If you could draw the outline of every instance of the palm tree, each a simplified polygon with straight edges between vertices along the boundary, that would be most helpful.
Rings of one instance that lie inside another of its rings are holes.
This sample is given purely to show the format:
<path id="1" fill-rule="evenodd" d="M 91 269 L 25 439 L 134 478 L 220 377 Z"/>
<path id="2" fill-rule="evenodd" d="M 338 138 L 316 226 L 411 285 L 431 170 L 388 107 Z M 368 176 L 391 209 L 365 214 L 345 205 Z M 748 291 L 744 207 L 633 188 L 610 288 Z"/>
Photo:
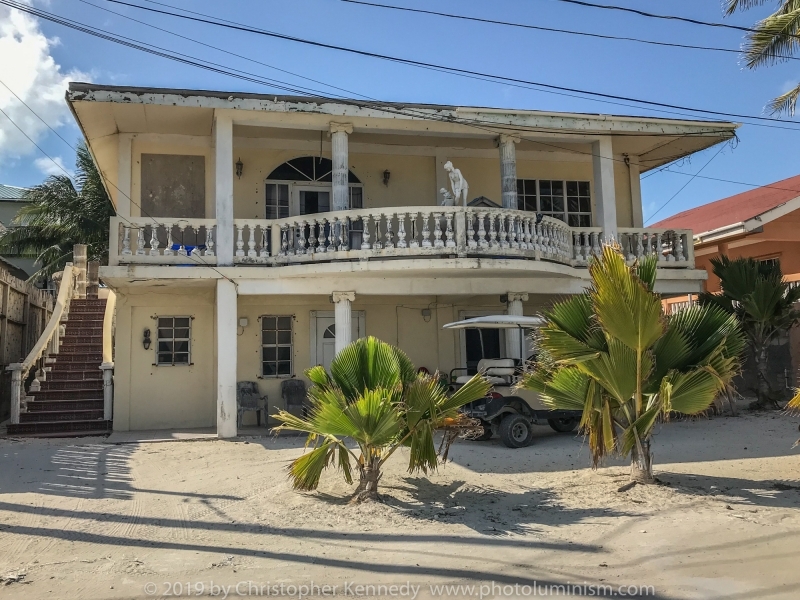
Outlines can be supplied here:
<path id="1" fill-rule="evenodd" d="M 798 45 L 800 30 L 800 3 L 796 0 L 779 0 L 779 6 L 775 12 L 764 19 L 756 23 L 752 31 L 747 34 L 744 49 L 745 66 L 752 69 L 785 61 L 791 56 Z M 772 100 L 767 106 L 772 114 L 784 113 L 794 115 L 797 101 L 800 96 L 800 84 L 796 87 Z M 768 0 L 725 0 L 725 11 L 727 15 L 766 4 Z"/>
<path id="2" fill-rule="evenodd" d="M 39 269 L 30 279 L 45 278 L 63 269 L 65 263 L 72 260 L 72 250 L 75 243 L 87 244 L 88 259 L 108 264 L 109 220 L 114 214 L 113 207 L 103 185 L 102 179 L 85 144 L 81 143 L 77 149 L 75 182 L 65 175 L 52 175 L 42 183 L 27 191 L 24 197 L 32 203 L 21 208 L 10 227 L 0 238 L 0 255 L 17 256 L 36 259 Z"/>
<path id="3" fill-rule="evenodd" d="M 605 245 L 601 255 L 590 263 L 591 286 L 586 292 L 557 303 L 545 316 L 547 323 L 540 332 L 540 347 L 549 358 L 522 380 L 521 386 L 539 392 L 551 408 L 583 411 L 580 427 L 587 434 L 594 468 L 612 451 L 631 458 L 631 480 L 637 483 L 653 483 L 651 440 L 654 425 L 674 412 L 693 414 L 706 410 L 737 370 L 744 340 L 735 317 L 714 306 L 696 306 L 671 316 L 663 316 L 660 297 L 653 292 L 657 269 L 656 256 L 650 256 L 629 268 L 618 246 Z"/>
<path id="4" fill-rule="evenodd" d="M 719 307 L 737 318 L 745 335 L 755 363 L 758 378 L 757 399 L 750 408 L 778 407 L 776 399 L 772 396 L 768 376 L 768 349 L 772 341 L 780 334 L 787 331 L 800 320 L 800 312 L 794 306 L 800 298 L 800 289 L 784 281 L 779 262 L 760 263 L 751 258 L 740 258 L 732 260 L 724 255 L 710 260 L 713 272 L 720 280 L 721 294 L 704 293 L 700 295 L 700 303 Z"/>
<path id="5" fill-rule="evenodd" d="M 436 375 L 417 374 L 407 356 L 398 349 L 373 337 L 358 339 L 343 349 L 331 362 L 329 375 L 321 365 L 307 370 L 306 374 L 313 384 L 308 394 L 311 407 L 304 418 L 281 410 L 275 417 L 282 423 L 276 430 L 292 430 L 309 433 L 308 444 L 314 443 L 314 449 L 293 461 L 288 470 L 295 489 L 312 490 L 317 488 L 321 474 L 327 467 L 335 465 L 341 470 L 347 483 L 353 483 L 353 460 L 358 470 L 359 483 L 351 502 L 379 499 L 378 488 L 383 466 L 395 451 L 402 446 L 409 447 L 409 472 L 436 470 L 440 459 L 446 460 L 447 450 L 459 432 L 473 427 L 472 421 L 459 412 L 460 407 L 486 396 L 491 386 L 483 376 L 477 375 L 450 397 Z M 445 435 L 438 453 L 434 443 L 434 431 L 445 428 Z M 348 444 L 347 440 L 354 442 L 359 452 L 358 457 Z"/>

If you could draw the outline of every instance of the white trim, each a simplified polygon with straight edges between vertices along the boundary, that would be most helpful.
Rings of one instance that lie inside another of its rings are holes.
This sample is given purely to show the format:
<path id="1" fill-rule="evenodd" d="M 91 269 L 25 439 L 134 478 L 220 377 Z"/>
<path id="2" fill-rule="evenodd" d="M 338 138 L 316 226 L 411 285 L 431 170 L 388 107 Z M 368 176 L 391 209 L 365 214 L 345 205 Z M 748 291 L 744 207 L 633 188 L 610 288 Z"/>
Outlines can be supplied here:
<path id="1" fill-rule="evenodd" d="M 335 318 L 335 311 L 320 311 L 312 310 L 310 313 L 310 354 L 309 352 L 310 362 L 309 366 L 314 366 L 319 364 L 317 354 L 317 337 L 318 333 L 317 326 L 317 318 Z M 354 320 L 357 320 L 360 337 L 366 337 L 366 311 L 362 310 L 353 310 L 352 313 Z"/>

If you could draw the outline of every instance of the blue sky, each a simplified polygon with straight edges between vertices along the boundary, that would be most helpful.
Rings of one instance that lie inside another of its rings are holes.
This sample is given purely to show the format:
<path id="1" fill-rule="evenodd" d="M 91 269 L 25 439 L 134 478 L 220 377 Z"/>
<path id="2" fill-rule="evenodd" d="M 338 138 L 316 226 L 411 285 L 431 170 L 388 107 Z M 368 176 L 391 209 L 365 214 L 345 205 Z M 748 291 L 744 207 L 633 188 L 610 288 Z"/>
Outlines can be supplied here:
<path id="1" fill-rule="evenodd" d="M 354 5 L 337 0 L 241 0 L 225 3 L 208 0 L 163 0 L 167 3 L 298 37 L 461 68 L 680 105 L 759 116 L 768 100 L 800 81 L 800 61 L 750 71 L 743 67 L 737 54 L 669 48 L 504 27 Z M 34 6 L 126 36 L 233 67 L 322 90 L 330 89 L 160 32 L 94 7 L 91 3 L 292 72 L 363 95 L 384 100 L 620 114 L 671 116 L 664 113 L 473 80 L 446 74 L 157 15 L 103 0 L 33 0 Z M 0 7 L 0 78 L 29 103 L 70 142 L 81 136 L 63 102 L 64 82 L 76 79 L 123 85 L 271 92 L 276 90 L 147 55 L 51 23 L 26 20 Z M 739 48 L 743 33 L 645 18 L 631 14 L 580 7 L 553 0 L 383 0 L 391 4 L 529 24 L 700 45 Z M 703 169 L 702 176 L 763 185 L 800 173 L 800 131 L 743 125 L 736 148 L 727 147 Z M 24 186 L 34 184 L 56 169 L 0 115 L 0 183 Z M 42 147 L 69 170 L 74 161 L 71 149 L 39 123 L 0 85 L 0 104 Z M 751 188 L 747 186 L 695 178 L 654 220 Z M 659 3 L 642 0 L 608 0 L 617 5 L 711 21 L 723 22 L 719 0 L 675 0 Z M 646 220 L 689 180 L 684 175 L 662 172 L 646 178 L 642 183 Z M 691 175 L 703 168 L 717 148 L 697 154 L 670 169 Z M 747 26 L 769 13 L 772 3 L 723 21 Z"/>

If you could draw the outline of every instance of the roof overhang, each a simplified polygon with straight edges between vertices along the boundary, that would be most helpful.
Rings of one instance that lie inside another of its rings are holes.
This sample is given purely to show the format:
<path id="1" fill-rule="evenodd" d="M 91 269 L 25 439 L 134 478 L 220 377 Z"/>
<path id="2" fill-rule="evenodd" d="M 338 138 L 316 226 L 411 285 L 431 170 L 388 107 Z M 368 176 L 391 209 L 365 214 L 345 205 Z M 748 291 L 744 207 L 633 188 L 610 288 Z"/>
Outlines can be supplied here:
<path id="1" fill-rule="evenodd" d="M 730 122 L 683 120 L 624 116 L 400 103 L 210 91 L 112 86 L 84 83 L 70 83 L 67 101 L 88 142 L 119 133 L 143 133 L 211 136 L 215 113 L 224 111 L 231 116 L 235 125 L 323 131 L 333 119 L 347 119 L 357 133 L 425 136 L 432 145 L 453 145 L 453 138 L 494 140 L 500 132 L 523 136 L 523 143 L 541 145 L 540 150 L 561 151 L 587 144 L 601 136 L 614 136 L 614 154 L 639 157 L 642 173 L 732 138 L 738 125 Z M 545 142 L 558 142 L 560 147 L 547 146 Z"/>
<path id="2" fill-rule="evenodd" d="M 796 210 L 800 209 L 800 195 L 771 209 L 744 221 L 727 225 L 725 226 L 697 234 L 693 234 L 693 238 L 696 246 L 705 244 L 716 243 L 752 233 L 760 233 L 763 229 L 764 225 Z"/>

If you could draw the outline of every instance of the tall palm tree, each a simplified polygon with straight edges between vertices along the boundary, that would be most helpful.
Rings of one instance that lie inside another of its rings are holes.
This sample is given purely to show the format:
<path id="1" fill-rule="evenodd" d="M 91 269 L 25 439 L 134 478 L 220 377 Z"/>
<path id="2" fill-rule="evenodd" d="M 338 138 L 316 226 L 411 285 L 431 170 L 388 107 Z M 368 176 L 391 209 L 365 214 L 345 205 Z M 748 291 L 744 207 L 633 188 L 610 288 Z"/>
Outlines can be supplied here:
<path id="1" fill-rule="evenodd" d="M 744 58 L 746 66 L 752 69 L 785 61 L 800 45 L 800 0 L 779 0 L 777 11 L 755 24 L 752 32 L 747 33 L 744 48 Z M 784 113 L 794 115 L 797 101 L 800 96 L 800 83 L 794 88 L 772 100 L 767 106 L 771 113 L 776 114 Z M 724 0 L 725 11 L 728 15 L 766 4 L 769 0 Z"/>
<path id="2" fill-rule="evenodd" d="M 713 273 L 721 280 L 721 294 L 703 293 L 699 298 L 701 304 L 718 306 L 738 319 L 745 335 L 755 363 L 758 378 L 757 399 L 750 407 L 757 408 L 778 407 L 777 401 L 772 395 L 768 377 L 768 349 L 772 341 L 780 334 L 786 332 L 800 320 L 800 310 L 795 309 L 795 304 L 800 298 L 800 287 L 792 287 L 784 280 L 779 262 L 760 263 L 751 258 L 739 258 L 732 260 L 724 255 L 711 260 Z"/>
<path id="3" fill-rule="evenodd" d="M 544 315 L 547 322 L 540 332 L 540 346 L 549 359 L 522 379 L 521 386 L 538 392 L 552 409 L 582 410 L 581 428 L 587 434 L 594 467 L 607 455 L 614 452 L 631 457 L 631 480 L 638 483 L 653 483 L 651 441 L 654 425 L 674 412 L 695 414 L 707 409 L 737 371 L 744 340 L 735 317 L 714 306 L 696 306 L 671 316 L 663 316 L 660 297 L 653 292 L 657 272 L 655 255 L 629 267 L 617 246 L 605 245 L 601 255 L 590 263 L 591 287 L 585 292 L 558 303 Z"/>
<path id="4" fill-rule="evenodd" d="M 309 434 L 308 444 L 314 444 L 314 449 L 293 461 L 288 469 L 295 489 L 312 490 L 317 488 L 322 472 L 329 466 L 338 466 L 348 484 L 353 482 L 353 461 L 358 469 L 359 483 L 351 502 L 379 499 L 378 488 L 383 466 L 397 449 L 404 446 L 409 448 L 409 472 L 436 470 L 441 458 L 446 459 L 448 446 L 461 430 L 472 427 L 472 421 L 459 412 L 460 407 L 486 396 L 491 386 L 483 376 L 477 375 L 450 397 L 436 375 L 416 374 L 412 363 L 400 350 L 373 337 L 358 339 L 343 349 L 332 361 L 329 375 L 321 365 L 309 369 L 306 374 L 313 384 L 307 395 L 311 405 L 307 415 L 302 417 L 281 411 L 274 417 L 282 423 L 276 430 L 293 430 Z M 444 439 L 438 453 L 434 442 L 434 431 L 445 428 Z M 354 443 L 358 447 L 359 456 L 350 448 Z"/>
<path id="5" fill-rule="evenodd" d="M 103 185 L 102 178 L 85 144 L 81 142 L 77 149 L 75 182 L 65 175 L 52 175 L 43 182 L 27 191 L 24 197 L 32 203 L 21 208 L 10 227 L 0 238 L 0 254 L 36 259 L 39 269 L 30 279 L 45 278 L 63 269 L 65 263 L 72 260 L 72 250 L 75 243 L 87 244 L 88 259 L 108 264 L 109 220 L 114 214 L 113 207 Z"/>

